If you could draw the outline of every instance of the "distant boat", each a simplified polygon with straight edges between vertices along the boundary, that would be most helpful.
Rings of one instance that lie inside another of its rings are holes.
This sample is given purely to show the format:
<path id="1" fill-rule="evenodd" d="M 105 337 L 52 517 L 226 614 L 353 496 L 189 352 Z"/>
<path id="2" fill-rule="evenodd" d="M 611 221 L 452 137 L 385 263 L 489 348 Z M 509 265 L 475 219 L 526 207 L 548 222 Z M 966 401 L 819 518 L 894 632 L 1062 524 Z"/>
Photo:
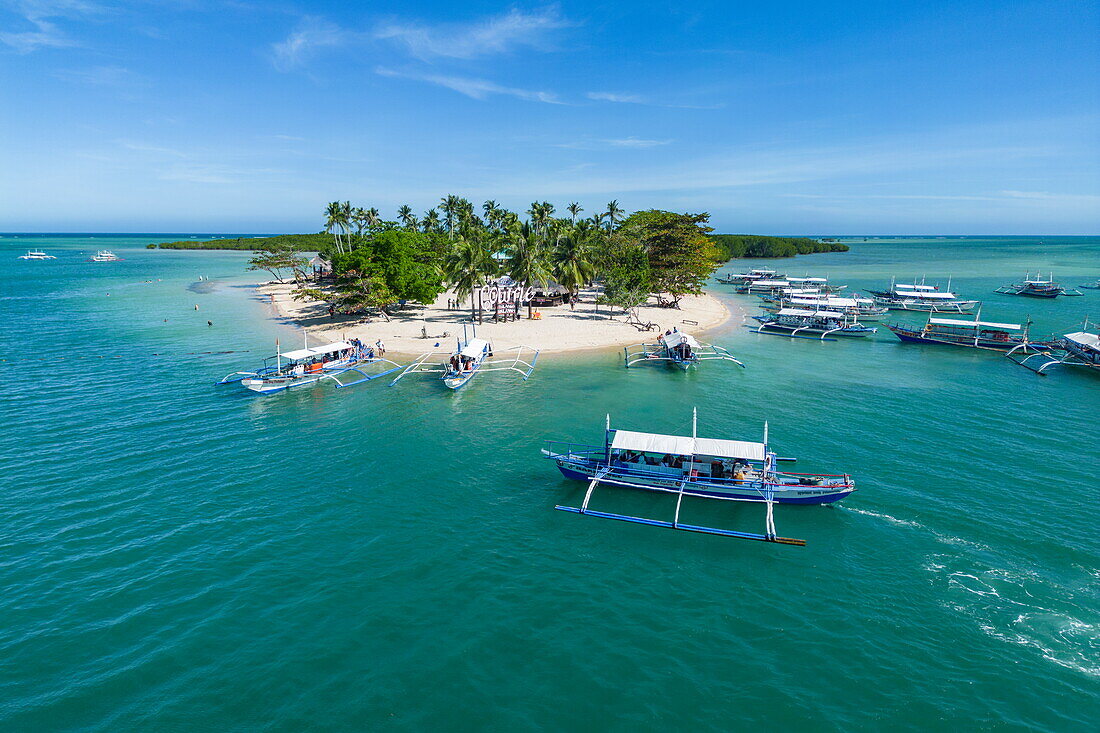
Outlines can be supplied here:
<path id="1" fill-rule="evenodd" d="M 946 291 L 941 291 L 935 286 L 915 282 L 911 285 L 897 283 L 892 279 L 889 288 L 885 290 L 867 290 L 874 298 L 876 304 L 894 310 L 905 310 L 925 312 L 952 312 L 961 313 L 971 311 L 980 304 L 978 300 L 963 300 L 950 291 L 950 280 Z"/>
<path id="2" fill-rule="evenodd" d="M 1091 283 L 1079 285 L 1080 288 L 1091 289 L 1100 289 L 1100 279 L 1098 279 Z"/>
<path id="3" fill-rule="evenodd" d="M 32 250 L 23 255 L 19 256 L 18 259 L 27 260 L 48 260 L 57 259 L 56 257 L 47 254 L 41 251 Z"/>
<path id="4" fill-rule="evenodd" d="M 1006 294 L 1040 298 L 1052 299 L 1062 295 L 1070 296 L 1083 294 L 1076 290 L 1070 291 L 1053 280 L 1053 272 L 1048 279 L 1043 279 L 1038 272 L 1033 279 L 1029 273 L 1025 273 L 1024 280 L 997 288 L 995 292 L 1001 294 Z"/>
<path id="5" fill-rule="evenodd" d="M 720 276 L 716 279 L 719 283 L 741 285 L 748 284 L 754 281 L 762 279 L 775 279 L 785 277 L 777 274 L 776 270 L 765 268 L 757 268 L 745 273 L 729 273 L 725 276 Z"/>
<path id="6" fill-rule="evenodd" d="M 88 260 L 91 262 L 111 262 L 122 261 L 122 259 L 109 250 L 100 250 Z"/>

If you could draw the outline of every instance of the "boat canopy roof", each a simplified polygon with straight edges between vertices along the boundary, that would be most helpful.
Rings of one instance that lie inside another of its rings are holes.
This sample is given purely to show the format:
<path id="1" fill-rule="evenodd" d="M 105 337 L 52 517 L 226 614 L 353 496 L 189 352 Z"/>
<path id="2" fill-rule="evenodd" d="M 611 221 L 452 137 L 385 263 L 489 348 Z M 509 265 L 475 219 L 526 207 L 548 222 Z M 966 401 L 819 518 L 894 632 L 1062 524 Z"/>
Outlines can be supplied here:
<path id="1" fill-rule="evenodd" d="M 1100 335 L 1086 332 L 1074 332 L 1076 333 L 1066 334 L 1065 338 L 1079 344 L 1095 350 L 1100 350 Z"/>
<path id="2" fill-rule="evenodd" d="M 681 343 L 687 343 L 689 347 L 695 349 L 700 348 L 700 343 L 691 335 L 687 333 L 677 331 L 670 334 L 662 334 L 657 339 L 669 346 L 675 346 Z"/>
<path id="3" fill-rule="evenodd" d="M 815 311 L 811 310 L 796 308 L 783 308 L 776 312 L 779 316 L 811 316 L 815 315 Z"/>
<path id="4" fill-rule="evenodd" d="M 827 297 L 825 294 L 821 293 L 819 289 L 815 288 L 806 288 L 802 289 L 796 288 L 784 288 L 782 292 L 786 295 L 792 296 L 796 295 L 803 296 L 814 296 Z"/>
<path id="5" fill-rule="evenodd" d="M 930 299 L 937 299 L 952 300 L 956 298 L 955 294 L 948 292 L 939 292 L 915 291 L 909 292 L 897 291 L 897 296 L 905 298 Z"/>
<path id="6" fill-rule="evenodd" d="M 766 446 L 762 443 L 706 438 L 696 438 L 629 431 L 615 430 L 611 448 L 683 456 L 704 456 L 732 459 L 736 458 L 761 461 L 765 458 Z"/>
<path id="7" fill-rule="evenodd" d="M 488 342 L 482 339 L 473 338 L 466 343 L 459 352 L 462 357 L 475 358 L 483 354 L 488 346 Z"/>
<path id="8" fill-rule="evenodd" d="M 795 283 L 826 283 L 828 278 L 822 277 L 788 277 L 788 281 Z"/>
<path id="9" fill-rule="evenodd" d="M 823 296 L 819 298 L 792 298 L 790 303 L 801 305 L 812 305 L 814 306 L 823 305 L 827 307 L 856 307 L 859 303 L 858 299 Z M 869 300 L 864 303 L 871 303 Z"/>
<path id="10" fill-rule="evenodd" d="M 936 286 L 896 283 L 895 289 L 904 289 L 920 291 L 932 291 L 936 290 Z"/>
<path id="11" fill-rule="evenodd" d="M 786 280 L 761 279 L 752 284 L 755 286 L 762 286 L 781 287 L 791 285 L 790 281 Z"/>
<path id="12" fill-rule="evenodd" d="M 351 344 L 345 341 L 341 341 L 320 346 L 310 347 L 282 353 L 281 357 L 292 360 L 298 360 L 340 351 L 352 348 Z"/>
<path id="13" fill-rule="evenodd" d="M 1010 324 L 990 322 L 985 322 L 974 320 L 968 320 L 944 318 L 930 318 L 929 323 L 941 325 L 981 327 L 1014 330 L 1021 330 L 1020 324 Z"/>

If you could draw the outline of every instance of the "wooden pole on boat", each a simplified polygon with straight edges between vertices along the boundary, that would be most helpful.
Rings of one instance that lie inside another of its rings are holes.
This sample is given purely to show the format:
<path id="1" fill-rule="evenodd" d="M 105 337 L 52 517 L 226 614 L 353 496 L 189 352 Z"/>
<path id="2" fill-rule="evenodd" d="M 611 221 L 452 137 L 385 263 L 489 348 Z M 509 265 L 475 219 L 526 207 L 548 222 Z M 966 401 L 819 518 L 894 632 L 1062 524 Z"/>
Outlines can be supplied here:
<path id="1" fill-rule="evenodd" d="M 281 351 L 280 342 L 278 337 L 276 341 L 277 349 L 277 371 L 281 371 Z"/>

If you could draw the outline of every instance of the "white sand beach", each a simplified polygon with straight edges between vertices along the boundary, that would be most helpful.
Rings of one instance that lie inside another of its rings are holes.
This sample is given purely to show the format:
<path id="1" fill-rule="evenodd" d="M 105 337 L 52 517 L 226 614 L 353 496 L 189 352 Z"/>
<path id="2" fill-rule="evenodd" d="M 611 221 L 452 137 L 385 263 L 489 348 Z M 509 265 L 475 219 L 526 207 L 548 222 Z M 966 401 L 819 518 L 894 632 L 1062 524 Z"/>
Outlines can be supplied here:
<path id="1" fill-rule="evenodd" d="M 277 317 L 304 329 L 319 341 L 357 337 L 369 343 L 382 339 L 389 353 L 413 355 L 430 350 L 437 342 L 448 347 L 451 339 L 462 334 L 462 321 L 470 319 L 469 298 L 459 309 L 448 309 L 448 302 L 454 298 L 453 292 L 442 293 L 432 305 L 411 307 L 392 314 L 389 322 L 380 316 L 340 315 L 330 317 L 326 303 L 293 300 L 291 284 L 267 283 L 257 287 Z M 499 349 L 523 345 L 551 352 L 619 347 L 653 340 L 659 330 L 644 331 L 629 323 L 620 308 L 611 317 L 608 305 L 595 306 L 597 290 L 582 291 L 574 311 L 567 305 L 533 309 L 541 314 L 541 319 L 527 319 L 527 307 L 521 307 L 519 320 L 495 323 L 487 319 L 477 326 L 477 335 L 490 341 Z M 725 324 L 731 313 L 720 300 L 708 294 L 682 298 L 679 309 L 658 307 L 653 302 L 638 309 L 640 321 L 654 323 L 662 331 L 675 327 L 698 337 Z"/>

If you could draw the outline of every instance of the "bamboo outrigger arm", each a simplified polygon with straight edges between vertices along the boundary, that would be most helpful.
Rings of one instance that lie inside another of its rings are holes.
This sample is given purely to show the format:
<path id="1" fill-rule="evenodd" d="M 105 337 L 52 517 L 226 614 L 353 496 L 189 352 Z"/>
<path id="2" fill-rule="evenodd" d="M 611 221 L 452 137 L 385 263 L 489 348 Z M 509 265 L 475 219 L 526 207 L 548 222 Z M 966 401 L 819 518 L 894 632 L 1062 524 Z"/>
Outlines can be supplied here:
<path id="1" fill-rule="evenodd" d="M 806 541 L 802 539 L 778 536 L 775 527 L 773 510 L 774 498 L 769 490 L 763 489 L 759 498 L 704 496 L 692 492 L 688 489 L 686 480 L 681 482 L 678 488 L 666 488 L 650 487 L 646 489 L 678 494 L 677 506 L 673 521 L 661 520 L 594 510 L 588 507 L 593 492 L 597 484 L 602 483 L 629 487 L 631 484 L 605 478 L 610 469 L 601 469 L 591 480 L 581 507 L 555 505 L 554 509 L 599 518 L 603 518 L 692 532 L 796 546 L 806 546 Z M 679 515 L 682 498 L 687 495 L 723 501 L 736 501 L 752 503 L 763 503 L 767 504 L 766 528 L 763 534 L 696 525 L 679 523 Z"/>

